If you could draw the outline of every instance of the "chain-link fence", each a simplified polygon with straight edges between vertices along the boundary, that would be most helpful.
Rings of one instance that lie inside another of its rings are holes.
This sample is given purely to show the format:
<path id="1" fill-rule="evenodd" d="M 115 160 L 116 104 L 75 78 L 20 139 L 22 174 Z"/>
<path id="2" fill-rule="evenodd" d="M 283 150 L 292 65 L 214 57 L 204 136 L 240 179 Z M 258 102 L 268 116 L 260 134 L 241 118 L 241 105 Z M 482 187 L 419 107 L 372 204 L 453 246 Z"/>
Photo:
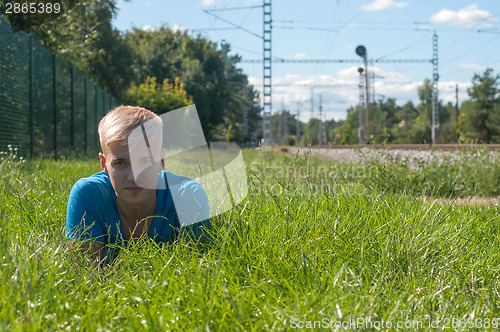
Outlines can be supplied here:
<path id="1" fill-rule="evenodd" d="M 39 45 L 31 36 L 23 32 L 12 33 L 9 23 L 0 15 L 0 151 L 6 151 L 8 145 L 18 147 L 20 155 L 43 156 L 58 156 L 78 152 L 90 152 L 98 149 L 97 123 L 104 114 L 117 103 L 116 99 L 92 82 L 79 71 Z"/>

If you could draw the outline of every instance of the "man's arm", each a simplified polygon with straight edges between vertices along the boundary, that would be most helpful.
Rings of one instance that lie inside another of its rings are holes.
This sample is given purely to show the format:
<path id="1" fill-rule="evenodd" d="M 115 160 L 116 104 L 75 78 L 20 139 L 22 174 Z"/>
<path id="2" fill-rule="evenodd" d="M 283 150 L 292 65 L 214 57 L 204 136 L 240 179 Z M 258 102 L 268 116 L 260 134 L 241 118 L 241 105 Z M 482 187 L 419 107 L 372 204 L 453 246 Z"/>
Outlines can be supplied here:
<path id="1" fill-rule="evenodd" d="M 92 241 L 94 242 L 86 241 L 78 241 L 70 240 L 68 244 L 68 251 L 72 257 L 78 255 L 85 257 L 91 265 L 95 267 L 97 263 L 98 264 L 104 262 L 105 258 L 105 244 L 102 242 Z"/>
<path id="2" fill-rule="evenodd" d="M 69 241 L 70 254 L 74 256 L 81 255 L 89 260 L 94 265 L 96 261 L 101 263 L 105 258 L 104 230 L 94 212 L 96 210 L 93 204 L 92 197 L 95 195 L 91 191 L 91 186 L 79 180 L 73 187 L 68 202 L 66 225 L 66 236 Z"/>
<path id="3" fill-rule="evenodd" d="M 190 180 L 188 185 L 184 186 L 184 190 L 180 198 L 175 196 L 174 200 L 176 211 L 179 219 L 180 229 L 181 227 L 180 234 L 186 235 L 195 241 L 200 240 L 205 233 L 206 229 L 210 228 L 210 209 L 207 195 L 199 183 L 192 180 Z"/>

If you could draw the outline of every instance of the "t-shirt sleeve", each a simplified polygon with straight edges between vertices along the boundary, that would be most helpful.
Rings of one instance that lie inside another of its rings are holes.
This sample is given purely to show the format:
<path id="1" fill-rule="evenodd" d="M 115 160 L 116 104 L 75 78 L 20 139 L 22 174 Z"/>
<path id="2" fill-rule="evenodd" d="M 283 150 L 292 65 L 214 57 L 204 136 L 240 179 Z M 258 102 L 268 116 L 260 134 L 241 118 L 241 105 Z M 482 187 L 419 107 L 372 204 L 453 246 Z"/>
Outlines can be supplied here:
<path id="1" fill-rule="evenodd" d="M 206 220 L 210 217 L 208 199 L 207 195 L 200 184 L 192 180 L 185 180 L 179 188 L 175 188 L 172 194 L 175 207 L 179 220 L 180 227 L 183 227 L 198 223 Z"/>
<path id="2" fill-rule="evenodd" d="M 105 242 L 105 231 L 104 226 L 101 221 L 97 218 L 97 209 L 92 192 L 92 184 L 87 182 L 84 180 L 79 180 L 73 187 L 70 193 L 67 210 L 66 227 L 66 235 L 67 239 L 87 241 L 94 241 Z"/>
<path id="3" fill-rule="evenodd" d="M 186 185 L 183 199 L 177 201 L 176 208 L 181 228 L 181 231 L 191 234 L 196 238 L 199 238 L 204 233 L 204 229 L 209 229 L 211 225 L 210 216 L 209 203 L 207 195 L 201 185 L 194 181 L 189 181 Z"/>
<path id="4" fill-rule="evenodd" d="M 168 184 L 176 212 L 179 226 L 182 233 L 186 233 L 191 234 L 197 237 L 203 234 L 203 228 L 210 228 L 210 210 L 208 197 L 202 186 L 197 182 L 191 179 L 171 173 L 167 173 Z"/>

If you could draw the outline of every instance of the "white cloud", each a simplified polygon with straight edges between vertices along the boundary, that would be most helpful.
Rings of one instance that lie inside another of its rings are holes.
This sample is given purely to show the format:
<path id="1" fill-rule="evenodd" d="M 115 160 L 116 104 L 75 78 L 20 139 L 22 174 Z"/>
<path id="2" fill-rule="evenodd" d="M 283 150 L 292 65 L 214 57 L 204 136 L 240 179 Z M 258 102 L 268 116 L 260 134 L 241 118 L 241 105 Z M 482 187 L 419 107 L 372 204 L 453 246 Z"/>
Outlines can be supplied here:
<path id="1" fill-rule="evenodd" d="M 445 81 L 438 84 L 439 90 L 439 99 L 443 101 L 444 104 L 447 104 L 449 102 L 455 105 L 456 101 L 456 86 L 458 83 L 458 94 L 459 104 L 468 99 L 469 99 L 467 89 L 471 88 L 473 83 L 469 82 Z"/>
<path id="2" fill-rule="evenodd" d="M 210 6 L 214 5 L 221 0 L 202 0 L 201 4 L 203 5 L 201 6 Z"/>
<path id="3" fill-rule="evenodd" d="M 173 32 L 179 32 L 177 31 L 183 32 L 189 29 L 187 28 L 177 24 L 173 24 L 173 25 L 169 27 Z"/>
<path id="4" fill-rule="evenodd" d="M 460 64 L 460 68 L 467 69 L 477 70 L 482 71 L 489 67 L 489 66 L 477 64 L 475 63 L 462 63 L 464 64 Z"/>
<path id="5" fill-rule="evenodd" d="M 397 2 L 393 0 L 375 0 L 367 4 L 364 4 L 360 9 L 360 10 L 365 11 L 379 11 L 392 8 L 402 8 L 408 5 L 410 3 L 406 2 Z"/>
<path id="6" fill-rule="evenodd" d="M 358 66 L 351 66 L 351 67 L 344 69 L 341 70 L 337 72 L 337 76 L 339 79 L 346 80 L 354 82 L 358 82 L 359 77 Z"/>
<path id="7" fill-rule="evenodd" d="M 152 32 L 156 31 L 157 29 L 157 28 L 150 25 L 146 25 L 141 28 L 143 31 Z"/>
<path id="8" fill-rule="evenodd" d="M 301 76 L 300 75 L 292 74 L 287 74 L 285 77 L 286 80 L 289 81 L 296 81 L 301 79 Z"/>
<path id="9" fill-rule="evenodd" d="M 472 4 L 456 12 L 448 9 L 444 9 L 435 14 L 430 17 L 430 21 L 434 23 L 447 23 L 456 26 L 464 26 L 469 27 L 477 24 L 480 25 L 490 26 L 498 20 L 491 14 L 487 11 L 478 9 L 476 4 Z"/>
<path id="10" fill-rule="evenodd" d="M 297 53 L 293 55 L 293 59 L 297 59 L 297 60 L 301 59 L 305 59 L 307 58 L 307 54 L 305 53 Z"/>
<path id="11" fill-rule="evenodd" d="M 248 76 L 248 81 L 249 85 L 253 85 L 255 87 L 253 88 L 259 89 L 261 88 L 262 82 L 259 78 L 252 76 Z"/>
<path id="12" fill-rule="evenodd" d="M 272 98 L 273 102 L 273 112 L 280 110 L 282 101 L 286 109 L 295 114 L 299 102 L 300 108 L 300 121 L 307 121 L 313 116 L 318 118 L 319 95 L 322 95 L 324 116 L 328 119 L 345 119 L 347 115 L 346 111 L 349 107 L 358 105 L 359 99 L 359 79 L 358 66 L 352 66 L 338 71 L 331 75 L 310 75 L 304 76 L 293 74 L 273 78 Z M 397 105 L 402 106 L 410 100 L 415 106 L 419 104 L 418 89 L 424 81 L 413 81 L 408 77 L 398 71 L 384 70 L 376 66 L 370 66 L 368 70 L 377 75 L 370 90 L 370 100 L 373 91 L 375 91 L 375 100 L 392 98 L 396 100 Z M 455 103 L 455 84 L 459 83 L 459 101 L 462 102 L 468 99 L 467 89 L 471 84 L 470 82 L 440 81 L 439 86 L 439 99 L 445 103 L 450 102 Z M 256 90 L 262 91 L 262 79 L 258 77 L 249 77 L 249 83 L 253 85 Z M 314 112 L 311 112 L 311 85 L 315 85 L 313 89 L 314 97 Z"/>

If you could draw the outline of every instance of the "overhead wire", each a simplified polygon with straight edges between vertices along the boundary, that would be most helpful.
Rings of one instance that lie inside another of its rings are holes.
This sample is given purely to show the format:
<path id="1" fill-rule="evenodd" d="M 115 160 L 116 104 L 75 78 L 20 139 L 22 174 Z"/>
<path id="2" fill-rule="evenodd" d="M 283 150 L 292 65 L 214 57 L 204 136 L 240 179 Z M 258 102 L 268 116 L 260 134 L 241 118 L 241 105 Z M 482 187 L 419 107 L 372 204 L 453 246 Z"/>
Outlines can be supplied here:
<path id="1" fill-rule="evenodd" d="M 327 48 L 326 55 L 325 53 L 325 58 L 328 58 L 331 51 L 333 47 L 333 45 L 339 32 L 343 30 L 345 27 L 353 22 L 355 18 L 361 14 L 361 11 L 358 7 L 358 9 L 354 15 L 340 27 L 339 27 L 338 31 L 334 33 L 331 41 L 329 46 Z M 316 73 L 316 69 L 320 69 L 322 66 L 322 64 L 320 64 L 314 69 L 314 73 Z"/>
<path id="2" fill-rule="evenodd" d="M 329 43 L 330 37 L 331 35 L 331 44 L 333 45 L 334 41 L 335 41 L 338 34 L 342 28 L 338 29 L 335 30 L 337 31 L 332 31 L 333 33 L 328 35 L 325 42 L 325 47 Z M 338 1 L 336 9 L 338 10 L 333 10 L 334 14 L 331 19 L 329 24 L 331 29 L 332 28 L 333 28 L 336 16 L 336 14 L 341 10 L 337 9 L 340 7 L 340 3 Z M 323 66 L 323 64 L 316 64 L 313 68 L 313 74 L 316 74 Z M 327 51 L 325 57 L 326 58 L 327 58 L 331 49 L 331 48 L 324 48 L 322 53 L 324 54 L 326 49 Z"/>
<path id="3" fill-rule="evenodd" d="M 408 23 L 415 24 L 426 25 L 430 22 L 405 22 L 401 21 L 383 22 L 357 21 L 356 24 L 370 24 L 371 26 L 359 26 L 354 27 L 348 26 L 362 13 L 358 8 L 356 13 L 346 21 L 336 21 L 337 11 L 336 9 L 330 20 L 287 20 L 285 19 L 273 20 L 273 23 L 281 23 L 282 25 L 273 26 L 273 29 L 294 30 L 309 30 L 324 31 L 328 33 L 323 48 L 324 57 L 328 58 L 332 50 L 339 33 L 349 27 L 349 29 L 370 30 L 383 30 L 390 29 L 389 27 L 399 26 L 397 30 L 416 30 L 413 28 L 404 28 Z M 458 60 L 472 54 L 482 51 L 485 46 L 490 44 L 499 37 L 495 36 L 480 44 L 472 47 L 466 51 L 448 60 L 440 62 L 440 68 L 446 68 Z M 427 34 L 422 37 L 418 38 L 413 42 L 401 48 L 377 58 L 382 59 L 417 47 L 429 41 L 430 34 Z M 464 38 L 477 28 L 472 27 L 444 46 L 440 46 L 440 49 L 446 49 Z M 240 25 L 233 28 L 232 29 L 240 29 L 245 24 L 252 13 L 253 9 L 258 8 L 263 6 L 250 6 L 246 7 L 237 7 L 233 9 L 249 9 Z M 262 55 L 258 52 L 232 45 L 232 48 L 242 50 L 249 53 Z M 317 73 L 325 64 L 317 63 L 312 73 Z M 215 10 L 222 12 L 233 10 L 231 8 L 225 9 L 228 6 L 226 1 L 224 8 Z M 456 31 L 458 28 L 440 28 L 440 31 Z M 410 70 L 416 65 L 410 65 L 408 68 L 398 68 L 405 71 Z M 232 28 L 215 28 L 212 30 L 230 30 Z M 494 13 L 500 10 L 500 4 L 491 12 Z M 215 19 L 212 24 L 213 29 L 218 19 Z M 338 0 L 336 8 L 340 7 Z M 446 76 L 448 72 L 440 76 Z M 315 24 L 306 24 L 311 22 Z"/>
<path id="4" fill-rule="evenodd" d="M 444 63 L 442 67 L 446 67 L 450 65 L 451 63 L 456 61 L 472 53 L 474 53 L 480 51 L 483 47 L 487 45 L 496 39 L 498 39 L 500 36 L 496 36 L 494 37 L 489 39 L 485 42 L 473 47 L 467 51 L 453 58 L 449 59 Z"/>
<path id="5" fill-rule="evenodd" d="M 400 53 L 409 49 L 411 49 L 424 43 L 428 42 L 430 38 L 431 38 L 429 34 L 427 34 L 422 37 L 412 42 L 406 46 L 393 52 L 387 54 L 377 58 L 376 60 L 378 60 Z"/>

